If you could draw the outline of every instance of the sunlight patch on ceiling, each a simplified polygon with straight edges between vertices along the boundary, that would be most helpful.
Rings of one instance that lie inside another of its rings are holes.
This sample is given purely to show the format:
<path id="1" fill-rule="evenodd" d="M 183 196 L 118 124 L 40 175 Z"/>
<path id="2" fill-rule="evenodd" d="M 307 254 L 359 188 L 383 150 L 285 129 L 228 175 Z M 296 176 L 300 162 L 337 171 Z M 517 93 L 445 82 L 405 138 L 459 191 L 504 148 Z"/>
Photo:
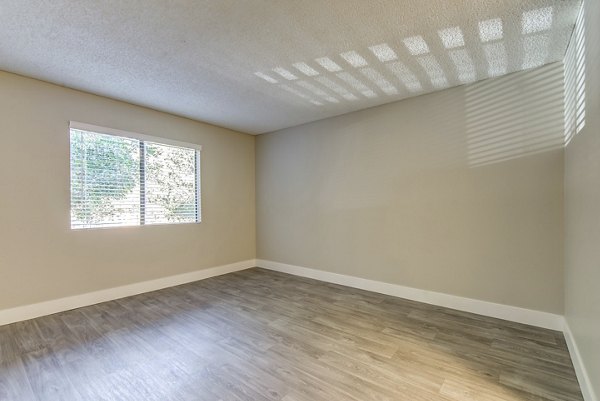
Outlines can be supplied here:
<path id="1" fill-rule="evenodd" d="M 394 95 L 398 94 L 398 89 L 392 84 L 383 77 L 379 72 L 372 68 L 367 67 L 360 70 L 363 75 L 371 81 L 382 90 L 385 94 L 390 95 Z"/>
<path id="2" fill-rule="evenodd" d="M 309 102 L 314 105 L 321 106 L 323 105 L 323 103 L 318 101 L 311 97 L 291 87 L 286 84 L 282 84 L 280 87 L 285 90 Z"/>
<path id="3" fill-rule="evenodd" d="M 297 85 L 298 85 L 308 90 L 316 95 L 321 98 L 331 103 L 339 103 L 339 100 L 333 96 L 332 96 L 325 91 L 314 85 L 308 82 L 304 81 L 300 80 L 302 81 L 297 81 Z"/>
<path id="4" fill-rule="evenodd" d="M 443 44 L 446 49 L 453 49 L 458 47 L 462 47 L 465 45 L 464 38 L 463 34 L 459 26 L 445 29 L 438 31 L 438 34 Z"/>
<path id="5" fill-rule="evenodd" d="M 342 69 L 339 65 L 329 58 L 327 57 L 323 57 L 315 60 L 316 62 L 328 71 L 333 72 L 337 72 L 342 70 Z"/>
<path id="6" fill-rule="evenodd" d="M 475 67 L 471 58 L 468 51 L 464 49 L 452 50 L 449 54 L 455 66 L 457 73 L 459 79 L 461 83 L 467 83 L 472 82 L 476 80 L 476 72 Z"/>
<path id="7" fill-rule="evenodd" d="M 330 89 L 347 100 L 352 101 L 358 100 L 358 97 L 351 93 L 347 89 L 340 85 L 334 82 L 330 79 L 326 77 L 319 77 L 315 79 L 320 83 L 326 87 Z"/>
<path id="8" fill-rule="evenodd" d="M 488 71 L 488 77 L 496 77 L 507 73 L 507 56 L 506 49 L 503 42 L 497 42 L 496 43 L 484 45 L 484 50 L 487 61 L 489 66 Z"/>
<path id="9" fill-rule="evenodd" d="M 445 0 L 379 1 L 349 0 L 318 3 L 306 0 L 270 2 L 267 7 L 252 1 L 219 0 L 210 2 L 178 1 L 176 6 L 165 0 L 41 1 L 3 0 L 0 22 L 0 70 L 127 102 L 251 134 L 265 133 L 449 88 L 563 60 L 582 0 L 517 0 L 457 2 Z M 78 62 L 66 62 L 75 54 Z"/>
<path id="10" fill-rule="evenodd" d="M 538 67 L 544 65 L 548 54 L 549 46 L 549 35 L 533 35 L 523 38 L 523 53 L 524 57 L 522 67 L 524 69 L 528 69 Z"/>
<path id="11" fill-rule="evenodd" d="M 398 61 L 399 62 L 393 62 L 386 65 L 389 70 L 402 82 L 408 91 L 413 93 L 422 91 L 422 86 L 420 82 L 414 73 L 403 63 Z"/>
<path id="12" fill-rule="evenodd" d="M 281 67 L 277 67 L 272 70 L 282 77 L 288 80 L 295 80 L 299 78 L 286 69 Z"/>
<path id="13" fill-rule="evenodd" d="M 544 7 L 544 8 L 528 11 L 523 14 L 522 21 L 522 33 L 527 34 L 545 31 L 549 30 L 551 28 L 553 19 L 553 7 Z"/>
<path id="14" fill-rule="evenodd" d="M 346 102 L 362 102 L 366 99 L 397 98 L 439 90 L 460 84 L 469 84 L 483 79 L 507 75 L 510 66 L 519 63 L 522 70 L 539 67 L 548 63 L 551 40 L 550 32 L 553 28 L 553 6 L 522 11 L 512 24 L 518 27 L 515 39 L 515 29 L 511 31 L 513 43 L 507 46 L 506 23 L 502 18 L 491 18 L 476 22 L 470 27 L 457 25 L 438 29 L 434 37 L 415 34 L 389 41 L 316 58 L 312 61 L 294 63 L 291 67 L 278 66 L 269 70 L 285 80 L 294 82 L 301 91 L 296 95 L 313 105 L 328 103 L 330 107 Z M 479 47 L 479 51 L 467 46 L 466 31 L 471 33 Z M 278 82 L 272 75 L 258 71 L 255 75 L 270 83 Z M 298 71 L 310 79 L 298 80 L 298 76 L 289 70 Z M 520 59 L 514 60 L 515 48 Z M 509 48 L 512 53 L 509 61 Z M 487 67 L 481 63 L 482 58 Z"/>
<path id="15" fill-rule="evenodd" d="M 430 52 L 429 48 L 426 42 L 421 35 L 415 36 L 403 39 L 403 43 L 404 43 L 406 47 L 412 55 L 420 55 L 425 54 Z"/>
<path id="16" fill-rule="evenodd" d="M 298 63 L 294 63 L 293 66 L 295 68 L 299 71 L 303 73 L 305 75 L 311 77 L 319 75 L 319 72 L 314 69 L 304 62 L 300 62 Z"/>
<path id="17" fill-rule="evenodd" d="M 373 54 L 377 57 L 379 61 L 384 62 L 393 61 L 398 59 L 396 52 L 386 43 L 375 45 L 376 46 L 370 46 L 369 48 Z"/>
<path id="18" fill-rule="evenodd" d="M 553 7 L 543 7 L 545 8 L 536 9 L 524 12 L 522 16 L 522 34 L 524 35 L 522 39 L 522 52 L 523 56 L 522 69 L 527 69 L 539 67 L 545 64 L 549 53 L 550 41 L 550 37 L 547 32 L 552 28 L 553 20 Z"/>
<path id="19" fill-rule="evenodd" d="M 341 79 L 347 83 L 352 87 L 359 92 L 364 96 L 368 98 L 376 98 L 378 95 L 361 81 L 357 79 L 351 74 L 347 72 L 342 72 L 337 74 L 337 77 Z"/>
<path id="20" fill-rule="evenodd" d="M 503 39 L 503 24 L 501 18 L 495 18 L 493 19 L 487 20 L 479 22 L 479 33 L 481 42 L 488 42 Z"/>
<path id="21" fill-rule="evenodd" d="M 418 57 L 418 61 L 421 65 L 430 79 L 432 85 L 436 88 L 440 89 L 448 86 L 448 82 L 447 78 L 443 69 L 437 60 L 434 55 L 427 55 L 419 58 Z"/>
<path id="22" fill-rule="evenodd" d="M 355 51 L 348 51 L 350 52 L 341 53 L 340 55 L 347 63 L 356 68 L 363 67 L 368 65 L 368 62 L 359 54 Z"/>
<path id="23" fill-rule="evenodd" d="M 270 83 L 271 83 L 275 84 L 279 82 L 275 79 L 261 72 L 255 72 L 255 75 L 261 78 Z"/>

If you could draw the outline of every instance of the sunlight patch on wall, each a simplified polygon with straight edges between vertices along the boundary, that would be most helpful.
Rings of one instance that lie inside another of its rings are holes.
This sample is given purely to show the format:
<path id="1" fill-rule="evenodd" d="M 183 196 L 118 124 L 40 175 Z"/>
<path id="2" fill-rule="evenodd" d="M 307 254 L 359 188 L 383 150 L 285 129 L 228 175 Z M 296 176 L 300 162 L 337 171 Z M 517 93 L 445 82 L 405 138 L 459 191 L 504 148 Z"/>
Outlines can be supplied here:
<path id="1" fill-rule="evenodd" d="M 577 18 L 576 25 L 564 59 L 565 71 L 565 78 L 564 82 L 565 90 L 565 127 L 566 145 L 570 142 L 574 135 L 578 134 L 585 127 L 586 105 L 586 89 L 585 85 L 586 77 L 586 62 L 585 55 L 586 51 L 585 34 L 585 8 L 583 4 Z"/>
<path id="2" fill-rule="evenodd" d="M 564 89 L 563 85 L 564 71 L 562 63 L 558 62 L 537 69 L 519 72 L 491 80 L 484 81 L 465 87 L 465 109 L 467 124 L 468 160 L 471 168 L 500 162 L 563 147 L 565 143 L 563 110 L 564 112 Z M 515 98 L 514 93 L 519 93 L 522 95 Z"/>

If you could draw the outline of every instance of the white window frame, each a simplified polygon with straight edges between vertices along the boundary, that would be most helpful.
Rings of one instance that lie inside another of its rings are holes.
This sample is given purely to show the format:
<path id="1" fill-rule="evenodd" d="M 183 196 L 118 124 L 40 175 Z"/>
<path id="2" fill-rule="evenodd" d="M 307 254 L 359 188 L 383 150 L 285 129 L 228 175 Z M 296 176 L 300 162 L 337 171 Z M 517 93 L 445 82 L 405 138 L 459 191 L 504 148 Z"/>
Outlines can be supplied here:
<path id="1" fill-rule="evenodd" d="M 94 133 L 103 134 L 134 139 L 141 141 L 194 149 L 199 153 L 196 162 L 196 194 L 197 212 L 196 221 L 192 222 L 183 222 L 163 223 L 143 224 L 108 227 L 87 227 L 75 228 L 71 227 L 71 230 L 76 231 L 94 229 L 100 229 L 142 227 L 154 226 L 173 225 L 198 224 L 202 222 L 201 193 L 201 156 L 202 146 L 198 144 L 173 140 L 168 138 L 153 136 L 117 129 L 99 126 L 75 121 L 69 121 L 69 138 L 71 129 L 87 131 Z M 71 187 L 70 174 L 69 175 L 69 188 Z M 71 205 L 71 197 L 69 197 L 69 208 Z M 69 162 L 72 156 L 69 153 Z"/>

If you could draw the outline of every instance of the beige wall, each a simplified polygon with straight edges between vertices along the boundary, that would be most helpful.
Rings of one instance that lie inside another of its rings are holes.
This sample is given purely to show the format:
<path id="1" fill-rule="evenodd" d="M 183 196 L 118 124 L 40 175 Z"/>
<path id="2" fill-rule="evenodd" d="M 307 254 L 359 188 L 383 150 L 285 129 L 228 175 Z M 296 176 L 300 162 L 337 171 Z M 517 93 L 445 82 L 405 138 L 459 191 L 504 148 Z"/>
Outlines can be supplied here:
<path id="1" fill-rule="evenodd" d="M 574 336 L 597 397 L 600 397 L 600 211 L 600 77 L 598 73 L 600 69 L 600 49 L 596 42 L 600 34 L 600 2 L 596 0 L 586 0 L 586 49 L 587 72 L 586 77 L 586 124 L 583 130 L 573 138 L 566 151 L 565 164 L 566 226 L 566 245 L 565 249 L 566 263 L 566 318 Z"/>
<path id="2" fill-rule="evenodd" d="M 257 140 L 257 254 L 258 258 L 505 304 L 558 313 L 563 311 L 563 153 L 559 147 L 564 134 L 562 112 L 562 65 L 558 64 L 539 69 L 406 100 L 261 136 Z"/>
<path id="3" fill-rule="evenodd" d="M 0 73 L 0 310 L 6 308 L 227 264 L 255 258 L 255 220 L 254 137 L 182 118 L 6 73 Z M 69 120 L 202 144 L 202 224 L 153 226 L 70 231 L 69 214 L 70 200 L 69 173 Z"/>

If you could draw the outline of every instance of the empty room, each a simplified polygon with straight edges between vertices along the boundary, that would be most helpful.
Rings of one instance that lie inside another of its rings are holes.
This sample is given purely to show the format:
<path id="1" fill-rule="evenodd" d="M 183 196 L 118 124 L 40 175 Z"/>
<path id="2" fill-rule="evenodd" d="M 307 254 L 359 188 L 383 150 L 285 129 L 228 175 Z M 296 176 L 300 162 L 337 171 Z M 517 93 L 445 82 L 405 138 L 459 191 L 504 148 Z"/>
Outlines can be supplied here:
<path id="1" fill-rule="evenodd" d="M 0 401 L 600 401 L 600 45 L 600 0 L 245 0 L 51 0 L 0 0 Z"/>

